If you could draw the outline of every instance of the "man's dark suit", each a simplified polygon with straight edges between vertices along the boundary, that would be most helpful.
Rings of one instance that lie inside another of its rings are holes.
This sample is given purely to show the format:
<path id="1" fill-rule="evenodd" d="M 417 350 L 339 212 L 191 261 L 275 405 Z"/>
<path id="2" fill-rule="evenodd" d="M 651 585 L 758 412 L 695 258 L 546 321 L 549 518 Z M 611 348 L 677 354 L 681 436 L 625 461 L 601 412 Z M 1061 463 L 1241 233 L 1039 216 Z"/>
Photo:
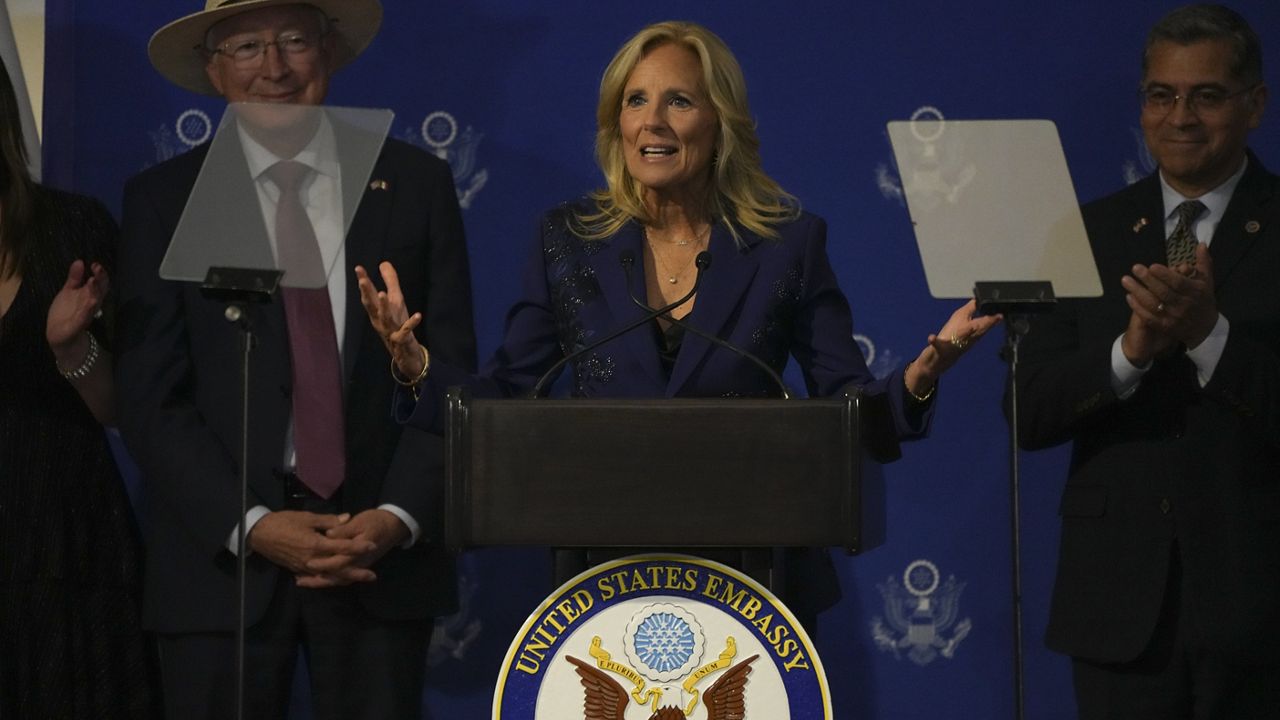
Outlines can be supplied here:
<path id="1" fill-rule="evenodd" d="M 235 561 L 225 544 L 239 517 L 239 341 L 237 328 L 223 318 L 224 305 L 204 298 L 195 284 L 161 280 L 156 274 L 208 149 L 202 147 L 143 172 L 126 185 L 120 260 L 118 388 L 122 434 L 142 473 L 150 504 L 144 621 L 151 630 L 168 634 L 227 632 L 235 628 Z M 371 268 L 388 259 L 397 266 L 408 304 L 425 312 L 419 332 L 434 354 L 464 366 L 475 366 L 475 349 L 468 263 L 460 214 L 448 164 L 409 145 L 387 140 L 367 185 L 344 175 L 344 199 L 362 198 L 346 240 L 347 304 L 343 346 L 347 468 L 339 509 L 354 514 L 387 502 L 405 510 L 421 524 L 424 540 L 408 549 L 391 549 L 374 567 L 378 580 L 358 587 L 360 605 L 372 616 L 387 620 L 420 619 L 448 612 L 456 605 L 452 561 L 438 544 L 440 440 L 392 421 L 389 404 L 394 388 L 387 354 L 364 315 L 351 267 L 358 264 Z M 275 471 L 283 464 L 290 411 L 290 356 L 281 302 L 256 309 L 251 375 L 249 504 L 284 509 L 283 486 Z M 248 623 L 261 619 L 277 587 L 278 567 L 255 554 L 248 559 Z M 258 232 L 265 233 L 257 196 L 248 184 L 242 202 L 219 210 L 231 218 L 254 219 Z"/>
<path id="2" fill-rule="evenodd" d="M 1070 472 L 1061 501 L 1062 538 L 1047 641 L 1050 648 L 1075 657 L 1102 662 L 1128 662 L 1139 655 L 1151 639 L 1172 573 L 1180 565 L 1181 604 L 1201 626 L 1203 641 L 1225 660 L 1256 663 L 1272 656 L 1280 636 L 1280 379 L 1280 182 L 1253 155 L 1210 244 L 1218 309 L 1230 323 L 1229 340 L 1209 383 L 1201 389 L 1193 363 L 1179 350 L 1157 359 L 1132 396 L 1121 401 L 1110 386 L 1112 344 L 1125 329 L 1131 313 L 1119 280 L 1136 264 L 1165 264 L 1165 211 L 1157 174 L 1084 208 L 1085 222 L 1106 293 L 1101 298 L 1064 300 L 1055 313 L 1035 319 L 1024 342 L 1019 382 L 1022 447 L 1032 449 L 1074 440 Z"/>

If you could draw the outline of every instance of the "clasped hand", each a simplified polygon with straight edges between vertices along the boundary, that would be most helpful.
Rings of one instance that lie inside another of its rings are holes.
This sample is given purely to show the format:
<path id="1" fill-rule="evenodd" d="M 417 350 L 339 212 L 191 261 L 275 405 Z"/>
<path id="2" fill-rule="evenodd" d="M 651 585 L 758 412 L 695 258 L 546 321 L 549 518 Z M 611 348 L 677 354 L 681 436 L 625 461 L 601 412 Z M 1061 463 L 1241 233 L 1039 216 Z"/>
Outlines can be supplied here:
<path id="1" fill-rule="evenodd" d="M 360 582 L 372 582 L 378 578 L 370 567 L 391 548 L 406 541 L 410 532 L 394 514 L 380 509 L 370 509 L 353 516 L 345 513 L 340 515 L 320 514 L 302 511 L 280 511 L 269 513 L 254 525 L 247 540 L 251 550 L 294 574 L 298 586 L 311 588 L 328 588 Z"/>
<path id="2" fill-rule="evenodd" d="M 1214 290 L 1212 257 L 1204 243 L 1196 246 L 1196 263 L 1168 267 L 1160 264 L 1132 266 L 1131 273 L 1120 280 L 1132 313 L 1122 340 L 1122 349 L 1127 359 L 1138 367 L 1145 366 L 1158 355 L 1181 342 L 1188 350 L 1199 346 L 1217 324 L 1218 314 Z"/>

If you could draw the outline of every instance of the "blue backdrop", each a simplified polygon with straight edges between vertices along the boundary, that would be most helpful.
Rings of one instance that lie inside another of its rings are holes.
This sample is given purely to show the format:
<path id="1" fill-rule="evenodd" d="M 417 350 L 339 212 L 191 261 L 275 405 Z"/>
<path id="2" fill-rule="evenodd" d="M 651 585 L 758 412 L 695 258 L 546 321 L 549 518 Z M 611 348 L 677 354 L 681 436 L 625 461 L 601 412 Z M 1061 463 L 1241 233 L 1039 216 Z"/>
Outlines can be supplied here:
<path id="1" fill-rule="evenodd" d="M 701 21 L 725 38 L 744 66 L 768 171 L 830 225 L 830 250 L 873 368 L 879 372 L 913 355 L 954 306 L 929 297 L 885 133 L 885 121 L 921 115 L 955 119 L 1046 118 L 1057 122 L 1078 195 L 1087 201 L 1151 171 L 1137 124 L 1140 49 L 1146 29 L 1174 3 L 1091 1 L 1046 4 L 996 0 L 889 2 L 652 1 L 641 4 L 522 0 L 437 3 L 385 0 L 385 26 L 370 51 L 334 79 L 332 104 L 392 108 L 397 114 L 392 134 L 440 152 L 452 162 L 466 214 L 482 357 L 498 344 L 504 310 L 513 299 L 522 246 L 541 210 L 597 186 L 591 146 L 598 77 L 617 46 L 647 22 L 674 18 Z M 907 447 L 903 460 L 885 468 L 888 542 L 859 558 L 835 554 L 845 599 L 820 618 L 818 646 L 833 687 L 836 716 L 843 719 L 1013 718 L 1007 430 L 999 409 L 1004 368 L 990 339 L 945 378 L 932 439 Z M 117 211 L 124 178 L 203 139 L 222 106 L 167 85 L 146 61 L 145 46 L 152 31 L 202 2 L 49 0 L 45 175 L 49 183 L 99 197 Z M 493 548 L 463 557 L 465 609 L 437 632 L 428 700 L 430 717 L 486 717 L 501 655 L 522 621 L 550 589 L 544 552 Z M 1039 719 L 1074 718 L 1068 663 L 1041 646 L 1057 546 L 1056 508 L 1068 458 L 1064 448 L 1023 456 L 1023 527 L 1028 716 Z M 902 575 L 909 569 L 940 575 L 929 618 L 940 647 L 912 645 L 892 622 L 886 604 L 907 598 Z M 1236 2 L 1275 53 L 1280 6 L 1271 0 Z M 1251 142 L 1263 161 L 1276 168 L 1277 123 L 1264 123 Z"/>

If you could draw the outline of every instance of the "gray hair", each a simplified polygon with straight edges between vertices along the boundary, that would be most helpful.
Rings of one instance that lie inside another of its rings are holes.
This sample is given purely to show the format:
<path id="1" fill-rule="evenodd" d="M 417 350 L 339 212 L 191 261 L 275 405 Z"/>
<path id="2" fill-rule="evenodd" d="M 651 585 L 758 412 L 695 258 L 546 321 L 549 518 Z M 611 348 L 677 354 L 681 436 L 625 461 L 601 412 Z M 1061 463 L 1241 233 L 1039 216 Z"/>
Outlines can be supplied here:
<path id="1" fill-rule="evenodd" d="M 1221 40 L 1228 42 L 1232 50 L 1231 75 L 1247 85 L 1255 85 L 1262 82 L 1262 51 L 1258 36 L 1242 16 L 1225 6 L 1214 4 L 1193 4 L 1173 10 L 1158 21 L 1148 34 L 1142 57 L 1142 73 L 1144 80 L 1148 72 L 1150 55 L 1154 45 L 1161 42 L 1171 42 L 1183 46 L 1202 41 Z"/>

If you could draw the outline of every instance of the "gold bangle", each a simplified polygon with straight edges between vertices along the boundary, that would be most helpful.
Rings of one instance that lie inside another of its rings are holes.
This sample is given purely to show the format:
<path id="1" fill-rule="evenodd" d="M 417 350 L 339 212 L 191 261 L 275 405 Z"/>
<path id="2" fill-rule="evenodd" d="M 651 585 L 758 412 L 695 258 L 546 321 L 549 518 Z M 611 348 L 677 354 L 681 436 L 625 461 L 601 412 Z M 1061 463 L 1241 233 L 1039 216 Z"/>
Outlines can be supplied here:
<path id="1" fill-rule="evenodd" d="M 918 403 L 923 404 L 931 399 L 937 387 L 937 381 L 932 385 L 924 395 L 918 395 L 912 391 L 906 380 L 906 369 L 910 367 L 911 363 L 909 361 L 904 368 L 904 388 L 911 399 Z"/>
<path id="2" fill-rule="evenodd" d="M 422 356 L 423 366 L 419 374 L 411 380 L 404 379 L 398 371 L 393 357 L 391 367 L 391 374 L 394 380 L 402 386 L 409 387 L 415 387 L 421 383 L 427 375 L 429 370 L 429 357 L 426 347 L 420 345 L 420 349 Z"/>

